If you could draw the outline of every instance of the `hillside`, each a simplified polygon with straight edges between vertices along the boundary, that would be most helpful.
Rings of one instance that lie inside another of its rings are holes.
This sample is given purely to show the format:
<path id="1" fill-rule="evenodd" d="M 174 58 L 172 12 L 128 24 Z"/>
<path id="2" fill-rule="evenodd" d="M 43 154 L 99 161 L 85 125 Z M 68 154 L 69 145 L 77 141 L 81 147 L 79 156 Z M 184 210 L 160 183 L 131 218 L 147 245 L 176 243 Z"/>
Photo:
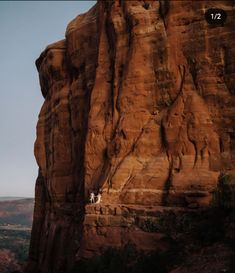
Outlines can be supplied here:
<path id="1" fill-rule="evenodd" d="M 29 245 L 31 232 L 32 221 L 33 215 L 34 199 L 30 198 L 26 199 L 10 198 L 1 198 L 0 207 L 0 272 L 3 273 L 21 272 L 20 270 L 26 261 L 28 256 Z M 2 201 L 7 200 L 9 201 Z"/>

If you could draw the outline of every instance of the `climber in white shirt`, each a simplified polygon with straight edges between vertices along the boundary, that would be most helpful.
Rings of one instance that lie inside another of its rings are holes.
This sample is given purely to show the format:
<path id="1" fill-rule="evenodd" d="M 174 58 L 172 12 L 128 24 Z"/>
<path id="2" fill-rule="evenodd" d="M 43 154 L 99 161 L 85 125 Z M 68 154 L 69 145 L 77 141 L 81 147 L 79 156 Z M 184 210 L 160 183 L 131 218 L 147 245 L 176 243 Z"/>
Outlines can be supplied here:
<path id="1" fill-rule="evenodd" d="M 95 195 L 92 191 L 90 194 L 90 203 L 95 203 Z"/>

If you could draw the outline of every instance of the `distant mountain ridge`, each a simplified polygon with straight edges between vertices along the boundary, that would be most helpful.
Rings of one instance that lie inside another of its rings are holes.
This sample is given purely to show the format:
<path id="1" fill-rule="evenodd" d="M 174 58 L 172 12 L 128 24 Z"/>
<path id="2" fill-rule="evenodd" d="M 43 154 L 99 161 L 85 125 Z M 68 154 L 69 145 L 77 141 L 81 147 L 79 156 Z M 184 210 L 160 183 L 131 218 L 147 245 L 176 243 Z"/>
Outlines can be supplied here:
<path id="1" fill-rule="evenodd" d="M 34 203 L 34 199 L 32 198 L 28 198 L 8 199 L 10 198 L 3 200 L 1 197 L 0 202 L 0 225 L 9 224 L 18 224 L 22 225 L 31 226 L 32 222 Z"/>
<path id="2" fill-rule="evenodd" d="M 0 202 L 5 201 L 12 201 L 26 199 L 33 199 L 33 197 L 21 197 L 7 196 L 3 196 L 1 197 L 0 195 Z"/>

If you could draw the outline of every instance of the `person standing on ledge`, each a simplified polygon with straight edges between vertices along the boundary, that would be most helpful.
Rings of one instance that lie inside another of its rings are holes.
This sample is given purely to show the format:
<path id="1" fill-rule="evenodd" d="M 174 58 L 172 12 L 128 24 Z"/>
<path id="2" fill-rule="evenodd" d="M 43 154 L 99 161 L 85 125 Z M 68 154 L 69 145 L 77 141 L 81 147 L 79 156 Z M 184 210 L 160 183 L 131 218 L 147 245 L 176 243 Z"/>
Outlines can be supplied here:
<path id="1" fill-rule="evenodd" d="M 97 198 L 96 204 L 97 202 L 97 204 L 101 202 L 101 193 L 98 193 Z"/>
<path id="2" fill-rule="evenodd" d="M 95 203 L 95 195 L 92 191 L 90 194 L 90 203 Z"/>

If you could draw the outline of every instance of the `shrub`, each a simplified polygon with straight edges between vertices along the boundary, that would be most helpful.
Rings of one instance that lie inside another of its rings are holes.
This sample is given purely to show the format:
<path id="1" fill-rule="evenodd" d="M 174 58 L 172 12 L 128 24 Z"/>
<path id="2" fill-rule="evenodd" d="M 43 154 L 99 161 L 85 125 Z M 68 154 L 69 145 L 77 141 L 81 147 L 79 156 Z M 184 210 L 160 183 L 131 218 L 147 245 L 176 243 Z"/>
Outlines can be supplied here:
<path id="1" fill-rule="evenodd" d="M 149 9 L 150 5 L 149 3 L 145 2 L 144 2 L 143 6 L 147 11 Z"/>
<path id="2" fill-rule="evenodd" d="M 159 230 L 159 226 L 157 217 L 155 220 L 154 218 L 152 219 L 148 218 L 140 225 L 139 226 L 143 231 L 148 232 L 158 232 Z"/>
<path id="3" fill-rule="evenodd" d="M 157 250 L 148 254 L 143 253 L 137 251 L 133 245 L 127 244 L 124 248 L 120 249 L 108 248 L 102 255 L 98 256 L 92 258 L 87 260 L 83 260 L 77 263 L 72 272 L 73 273 L 128 273 L 141 273 L 145 272 L 152 273 L 166 273 L 171 266 L 171 264 L 174 260 L 172 253 L 166 252 L 165 253 L 157 251 Z"/>
<path id="4" fill-rule="evenodd" d="M 227 209 L 234 209 L 235 207 L 235 183 L 234 178 L 232 175 L 224 173 L 221 173 L 218 178 L 218 185 L 216 191 L 214 192 L 212 204 L 213 206 L 222 208 Z"/>

